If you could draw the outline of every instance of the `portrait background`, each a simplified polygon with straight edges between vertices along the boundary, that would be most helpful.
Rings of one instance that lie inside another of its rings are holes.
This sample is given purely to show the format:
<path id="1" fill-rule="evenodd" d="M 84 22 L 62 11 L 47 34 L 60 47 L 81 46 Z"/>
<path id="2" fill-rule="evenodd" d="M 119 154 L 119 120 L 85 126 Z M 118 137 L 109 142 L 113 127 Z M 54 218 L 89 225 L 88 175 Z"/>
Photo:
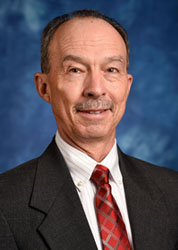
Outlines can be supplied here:
<path id="1" fill-rule="evenodd" d="M 23 162 L 38 156 L 42 153 L 51 140 L 56 131 L 56 126 L 50 106 L 39 97 L 36 91 L 33 79 L 34 72 L 40 71 L 40 41 L 42 29 L 53 17 L 82 8 L 94 8 L 115 19 L 123 25 L 128 33 L 131 51 L 129 72 L 135 77 L 129 98 L 125 115 L 117 129 L 117 141 L 123 151 L 128 154 L 156 164 L 178 170 L 178 134 L 177 130 L 178 122 L 178 10 L 178 0 L 144 0 L 140 1 L 134 0 L 100 0 L 96 1 L 92 0 L 87 2 L 80 0 L 73 1 L 49 0 L 7 0 L 0 2 L 0 32 L 1 36 L 0 43 L 0 70 L 1 74 L 0 93 L 0 136 L 1 140 L 0 147 L 0 172 L 10 169 Z"/>

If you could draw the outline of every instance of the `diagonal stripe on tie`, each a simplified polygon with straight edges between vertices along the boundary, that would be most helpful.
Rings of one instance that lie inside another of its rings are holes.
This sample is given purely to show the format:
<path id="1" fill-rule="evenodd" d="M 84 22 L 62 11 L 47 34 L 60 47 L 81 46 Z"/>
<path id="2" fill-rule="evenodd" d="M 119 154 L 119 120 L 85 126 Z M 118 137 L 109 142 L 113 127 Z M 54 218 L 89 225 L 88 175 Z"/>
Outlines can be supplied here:
<path id="1" fill-rule="evenodd" d="M 92 180 L 96 186 L 97 190 L 95 199 L 96 205 L 96 210 L 98 222 L 100 230 L 101 239 L 102 239 L 103 250 L 131 250 L 130 244 L 128 238 L 125 226 L 119 209 L 111 193 L 111 188 L 109 182 L 109 171 L 106 166 L 101 165 L 97 165 L 95 168 L 91 177 L 91 181 Z"/>

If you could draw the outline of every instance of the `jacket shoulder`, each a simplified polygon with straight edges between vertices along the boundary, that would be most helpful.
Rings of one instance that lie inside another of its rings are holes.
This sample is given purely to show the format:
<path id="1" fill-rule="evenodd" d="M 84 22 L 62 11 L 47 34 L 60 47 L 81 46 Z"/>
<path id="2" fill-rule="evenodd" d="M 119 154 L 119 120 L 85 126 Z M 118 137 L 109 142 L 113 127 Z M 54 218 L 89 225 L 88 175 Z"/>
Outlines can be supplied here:
<path id="1" fill-rule="evenodd" d="M 24 163 L 20 165 L 15 168 L 1 174 L 0 175 L 0 207 L 9 205 L 5 203 L 7 203 L 11 202 L 12 203 L 16 198 L 16 200 L 21 199 L 27 199 L 27 194 L 29 194 L 30 195 L 33 184 L 37 166 L 38 162 L 38 158 L 37 158 L 30 161 Z"/>
<path id="2" fill-rule="evenodd" d="M 124 173 L 125 171 L 131 175 L 135 182 L 138 182 L 143 184 L 142 188 L 153 189 L 153 187 L 157 186 L 157 187 L 160 191 L 166 198 L 166 200 L 173 204 L 178 208 L 178 172 L 174 170 L 164 167 L 158 166 L 153 164 L 134 157 L 125 154 L 121 152 L 120 156 L 121 158 L 121 168 L 124 164 Z"/>
<path id="3" fill-rule="evenodd" d="M 157 181 L 165 178 L 168 179 L 168 177 L 172 178 L 176 180 L 178 180 L 178 171 L 165 167 L 156 165 L 146 161 L 136 158 L 135 157 L 124 154 L 123 153 L 124 157 L 129 164 L 129 165 L 133 167 L 139 171 L 146 174 L 146 175 L 148 174 L 157 179 Z"/>

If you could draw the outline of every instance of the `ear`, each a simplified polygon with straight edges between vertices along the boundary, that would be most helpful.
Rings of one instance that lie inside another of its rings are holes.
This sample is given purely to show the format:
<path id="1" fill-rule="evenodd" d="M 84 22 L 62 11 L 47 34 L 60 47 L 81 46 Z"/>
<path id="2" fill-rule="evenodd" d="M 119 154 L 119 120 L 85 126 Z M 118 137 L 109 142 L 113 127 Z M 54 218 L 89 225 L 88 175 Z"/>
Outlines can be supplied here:
<path id="1" fill-rule="evenodd" d="M 38 93 L 42 99 L 50 103 L 51 99 L 49 83 L 48 82 L 47 75 L 43 73 L 37 72 L 34 76 L 34 80 L 36 87 Z"/>
<path id="2" fill-rule="evenodd" d="M 127 94 L 127 98 L 129 94 L 130 93 L 130 89 L 133 81 L 133 76 L 131 74 L 127 74 L 128 87 Z"/>

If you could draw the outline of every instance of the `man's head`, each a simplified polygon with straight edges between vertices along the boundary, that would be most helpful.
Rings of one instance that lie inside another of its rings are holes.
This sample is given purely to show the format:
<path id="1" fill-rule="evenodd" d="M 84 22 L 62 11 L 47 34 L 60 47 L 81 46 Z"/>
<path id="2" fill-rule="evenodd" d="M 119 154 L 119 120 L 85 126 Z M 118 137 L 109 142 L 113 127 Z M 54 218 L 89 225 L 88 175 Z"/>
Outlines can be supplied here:
<path id="1" fill-rule="evenodd" d="M 54 115 L 57 122 L 58 130 L 63 139 L 72 144 L 80 145 L 80 142 L 105 141 L 114 140 L 116 126 L 123 116 L 127 99 L 132 81 L 132 76 L 128 74 L 127 70 L 128 66 L 128 44 L 123 38 L 116 28 L 103 18 L 91 16 L 78 16 L 69 19 L 58 26 L 50 37 L 46 43 L 46 52 L 43 54 L 44 45 L 42 49 L 42 57 L 44 60 L 42 63 L 42 73 L 35 73 L 35 81 L 38 93 L 45 100 L 51 103 Z"/>

